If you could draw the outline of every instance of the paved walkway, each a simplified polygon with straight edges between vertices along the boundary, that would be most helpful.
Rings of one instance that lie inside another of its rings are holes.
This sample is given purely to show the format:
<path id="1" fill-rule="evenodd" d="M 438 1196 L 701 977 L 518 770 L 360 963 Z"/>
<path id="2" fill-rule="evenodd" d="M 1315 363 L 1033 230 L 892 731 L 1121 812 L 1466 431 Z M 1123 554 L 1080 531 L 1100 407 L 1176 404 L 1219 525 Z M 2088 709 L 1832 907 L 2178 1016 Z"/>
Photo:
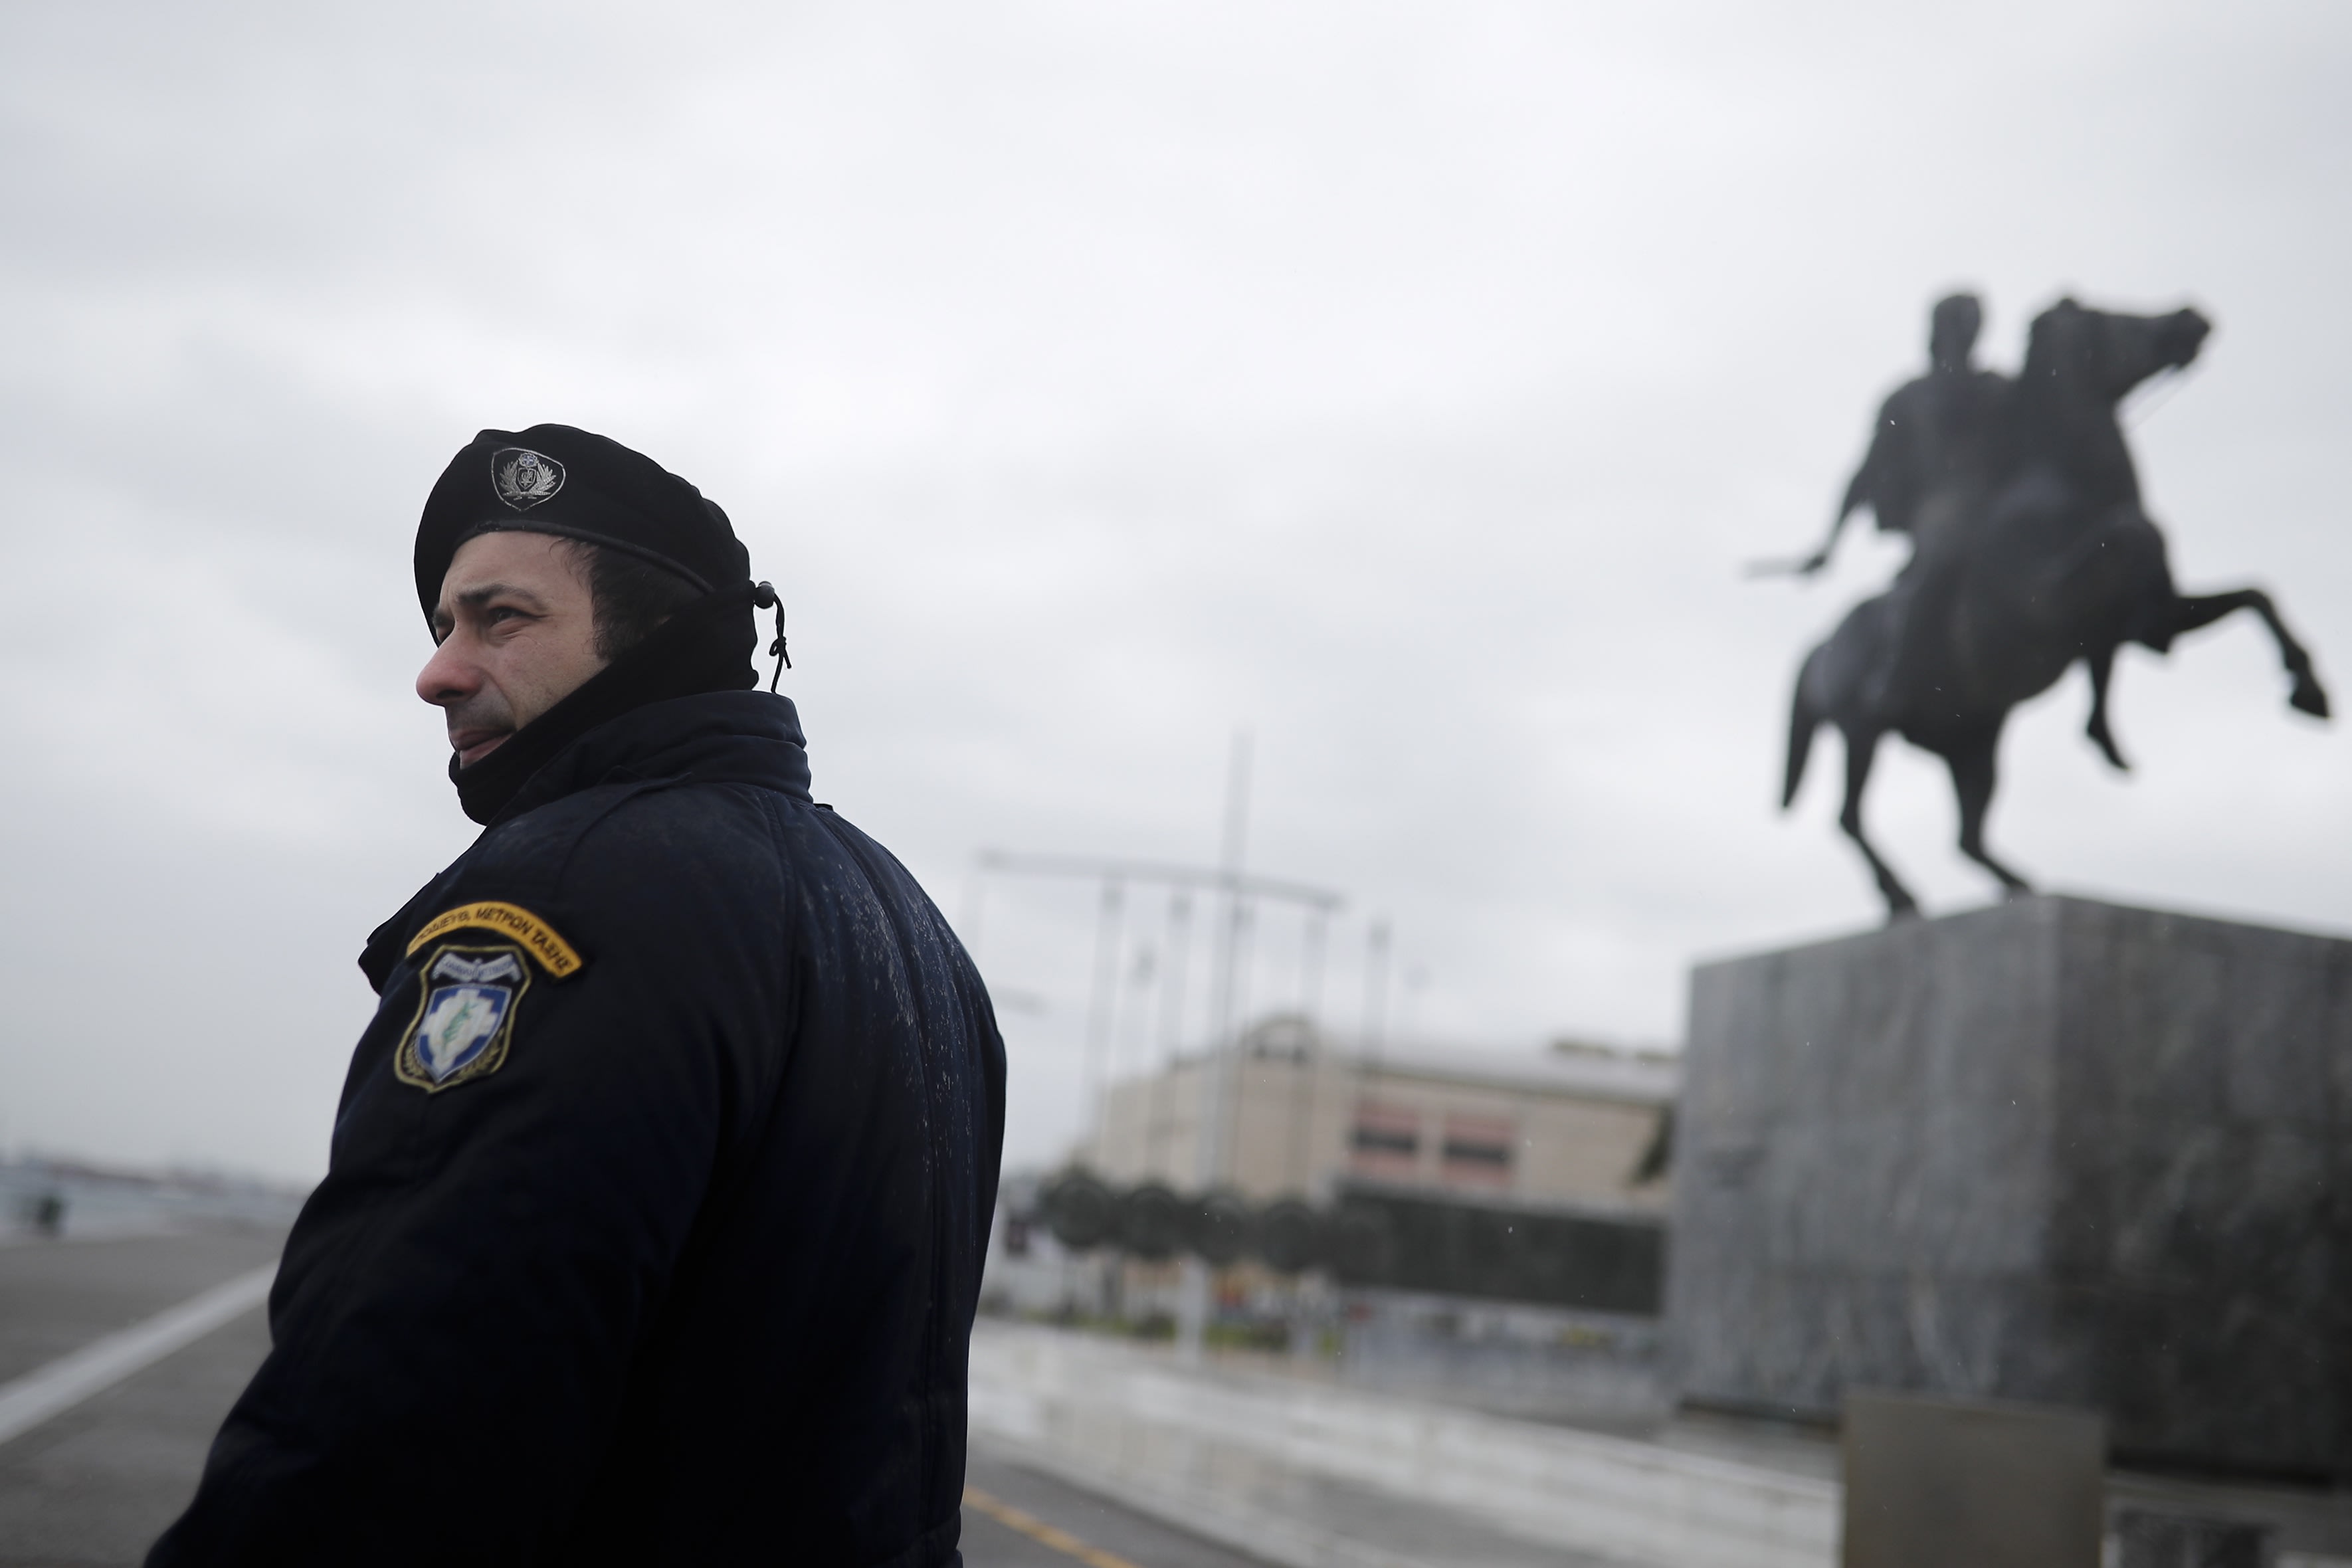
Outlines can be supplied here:
<path id="1" fill-rule="evenodd" d="M 191 1496 L 214 1431 L 268 1347 L 262 1313 L 257 1309 L 0 1445 L 0 1568 L 57 1568 L 135 1563 Z M 0 1379 L 14 1381 L 107 1334 L 124 1330 L 275 1259 L 283 1237 L 273 1231 L 226 1231 L 100 1241 L 25 1242 L 0 1248 Z"/>
<path id="2" fill-rule="evenodd" d="M 264 1316 L 257 1305 L 0 1444 L 0 1568 L 131 1568 L 191 1496 L 214 1433 L 268 1347 Z M 110 1240 L 20 1241 L 0 1247 L 0 1384 L 22 1387 L 18 1380 L 275 1260 L 283 1238 L 278 1231 L 226 1229 Z M 983 1454 L 974 1454 L 965 1518 L 965 1558 L 971 1568 L 1261 1568 L 1255 1559 L 1099 1500 L 1066 1484 Z"/>
<path id="3" fill-rule="evenodd" d="M 1031 1469 L 975 1450 L 968 1463 L 963 1551 L 969 1568 L 1264 1568 L 1259 1560 L 1207 1542 Z"/>
<path id="4" fill-rule="evenodd" d="M 1167 1348 L 1001 1321 L 983 1323 L 973 1345 L 971 1415 L 977 1440 L 1082 1488 L 1295 1568 L 1519 1568 L 1523 1564 L 1640 1563 L 1655 1568 L 1826 1568 L 1836 1563 L 1843 1500 L 1837 1444 L 1764 1423 L 1684 1415 L 1636 1437 L 1508 1418 L 1300 1375 L 1287 1362 L 1233 1356 L 1189 1365 Z M 2352 1568 L 2352 1492 L 2110 1472 L 2105 1482 L 2110 1509 L 2271 1522 L 2279 1530 L 2280 1568 Z"/>

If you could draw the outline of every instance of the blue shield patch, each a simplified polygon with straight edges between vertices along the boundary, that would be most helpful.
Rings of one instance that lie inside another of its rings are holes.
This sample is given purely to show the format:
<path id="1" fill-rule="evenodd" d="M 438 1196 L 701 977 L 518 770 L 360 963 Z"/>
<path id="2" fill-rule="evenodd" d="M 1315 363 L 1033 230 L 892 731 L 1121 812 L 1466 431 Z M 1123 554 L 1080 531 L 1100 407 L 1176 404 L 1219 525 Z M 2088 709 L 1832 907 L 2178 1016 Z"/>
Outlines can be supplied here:
<path id="1" fill-rule="evenodd" d="M 444 947 L 434 952 L 422 967 L 418 1009 L 394 1057 L 396 1077 L 432 1093 L 497 1070 L 508 1049 L 517 1002 L 530 982 L 521 949 L 503 944 L 493 947 Z"/>

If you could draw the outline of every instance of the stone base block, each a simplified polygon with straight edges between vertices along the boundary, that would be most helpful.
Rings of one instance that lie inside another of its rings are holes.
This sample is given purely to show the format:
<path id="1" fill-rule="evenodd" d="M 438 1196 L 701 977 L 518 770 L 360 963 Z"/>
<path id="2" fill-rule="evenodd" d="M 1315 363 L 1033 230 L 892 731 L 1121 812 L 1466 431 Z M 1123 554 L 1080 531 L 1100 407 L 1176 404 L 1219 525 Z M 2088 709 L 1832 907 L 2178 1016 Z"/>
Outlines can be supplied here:
<path id="1" fill-rule="evenodd" d="M 2118 1458 L 2284 1474 L 2352 1477 L 2352 942 L 2059 898 L 2038 898 L 1793 950 L 1705 964 L 1695 970 L 1667 1279 L 1668 1374 L 1686 1400 L 1832 1418 L 1848 1387 L 2021 1400 L 2102 1410 Z"/>

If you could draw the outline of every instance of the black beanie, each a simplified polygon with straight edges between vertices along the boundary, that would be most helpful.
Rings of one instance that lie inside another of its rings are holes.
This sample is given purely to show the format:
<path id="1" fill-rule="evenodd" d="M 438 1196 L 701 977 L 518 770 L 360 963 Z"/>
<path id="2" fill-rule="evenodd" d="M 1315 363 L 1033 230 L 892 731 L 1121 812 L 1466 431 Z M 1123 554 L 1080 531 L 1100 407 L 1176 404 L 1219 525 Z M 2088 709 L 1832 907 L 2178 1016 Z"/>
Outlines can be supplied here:
<path id="1" fill-rule="evenodd" d="M 748 552 L 734 534 L 725 512 L 692 486 L 644 456 L 608 438 L 567 426 L 542 423 L 520 432 L 483 430 L 451 460 L 429 495 L 419 523 L 413 559 L 420 605 L 429 624 L 451 561 L 462 542 L 482 531 L 518 530 L 564 536 L 625 552 L 674 573 L 706 594 L 749 581 Z"/>

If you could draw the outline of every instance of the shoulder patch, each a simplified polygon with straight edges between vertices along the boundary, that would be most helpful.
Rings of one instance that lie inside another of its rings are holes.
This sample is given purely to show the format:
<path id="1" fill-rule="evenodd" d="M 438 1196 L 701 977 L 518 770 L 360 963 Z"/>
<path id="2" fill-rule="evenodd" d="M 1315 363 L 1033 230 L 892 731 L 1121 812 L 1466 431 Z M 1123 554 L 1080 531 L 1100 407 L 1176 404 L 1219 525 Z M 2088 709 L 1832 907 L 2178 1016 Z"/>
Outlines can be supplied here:
<path id="1" fill-rule="evenodd" d="M 505 1059 L 513 1031 L 515 1010 L 530 980 L 522 948 L 509 942 L 479 946 L 446 945 L 437 950 L 421 972 L 418 1008 L 396 1051 L 394 1069 L 399 1080 L 436 1092 L 496 1071 Z"/>
<path id="2" fill-rule="evenodd" d="M 517 939 L 554 980 L 565 979 L 583 966 L 583 959 L 546 922 L 520 906 L 497 901 L 481 901 L 449 910 L 425 922 L 409 942 L 405 951 L 408 956 L 453 931 L 468 929 L 487 930 Z"/>

